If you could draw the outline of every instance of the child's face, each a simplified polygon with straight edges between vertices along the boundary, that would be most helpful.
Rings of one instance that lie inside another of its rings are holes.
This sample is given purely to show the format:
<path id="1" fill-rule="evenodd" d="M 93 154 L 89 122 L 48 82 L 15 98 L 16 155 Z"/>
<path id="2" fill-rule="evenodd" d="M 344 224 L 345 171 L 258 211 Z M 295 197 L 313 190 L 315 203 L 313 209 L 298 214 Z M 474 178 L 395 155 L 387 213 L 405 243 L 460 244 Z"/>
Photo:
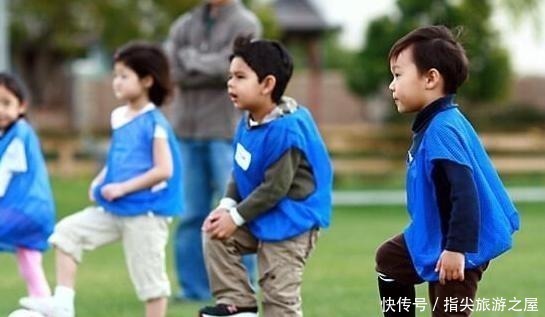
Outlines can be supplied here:
<path id="1" fill-rule="evenodd" d="M 259 83 L 257 75 L 246 63 L 241 57 L 234 57 L 231 62 L 229 72 L 229 79 L 227 83 L 228 91 L 231 100 L 237 108 L 251 111 L 260 107 L 269 95 L 263 95 L 263 84 Z"/>
<path id="2" fill-rule="evenodd" d="M 25 108 L 25 104 L 20 102 L 18 98 L 9 90 L 4 86 L 0 86 L 0 130 L 4 130 L 8 127 L 20 117 L 20 115 L 24 113 Z"/>
<path id="3" fill-rule="evenodd" d="M 403 113 L 417 112 L 427 105 L 425 93 L 426 91 L 426 77 L 420 74 L 413 60 L 412 48 L 408 47 L 402 51 L 398 56 L 390 61 L 390 68 L 393 78 L 389 86 L 393 98 L 397 108 L 398 112 Z"/>
<path id="4" fill-rule="evenodd" d="M 112 85 L 115 97 L 120 100 L 132 104 L 141 103 L 138 101 L 144 100 L 147 104 L 148 98 L 148 86 L 144 80 L 140 79 L 138 75 L 130 68 L 121 62 L 116 62 L 114 66 L 114 75 Z"/>

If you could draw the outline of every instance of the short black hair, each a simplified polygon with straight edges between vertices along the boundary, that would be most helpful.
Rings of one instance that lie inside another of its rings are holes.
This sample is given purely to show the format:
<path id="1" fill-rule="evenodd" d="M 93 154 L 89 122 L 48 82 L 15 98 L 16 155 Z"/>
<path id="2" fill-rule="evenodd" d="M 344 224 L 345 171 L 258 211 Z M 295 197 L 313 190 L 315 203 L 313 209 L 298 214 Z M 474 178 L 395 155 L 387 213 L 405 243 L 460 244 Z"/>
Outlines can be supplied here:
<path id="1" fill-rule="evenodd" d="M 153 79 L 153 83 L 149 90 L 149 98 L 158 107 L 162 106 L 166 99 L 171 93 L 172 89 L 172 85 L 168 60 L 162 48 L 157 45 L 151 43 L 140 41 L 130 42 L 118 49 L 114 55 L 114 61 L 122 63 L 134 71 L 141 79 L 150 75 Z"/>
<path id="2" fill-rule="evenodd" d="M 282 97 L 293 72 L 293 60 L 290 54 L 282 44 L 276 41 L 268 40 L 253 40 L 251 36 L 239 36 L 235 39 L 233 53 L 230 58 L 230 60 L 236 57 L 240 57 L 257 75 L 259 83 L 267 76 L 271 75 L 275 77 L 276 83 L 271 95 L 272 101 L 278 104 Z"/>
<path id="3" fill-rule="evenodd" d="M 23 103 L 27 101 L 28 95 L 26 87 L 23 83 L 17 76 L 4 72 L 0 72 L 0 86 L 4 86 L 8 90 L 18 99 L 19 103 Z"/>
<path id="4" fill-rule="evenodd" d="M 434 26 L 425 26 L 415 29 L 398 40 L 392 47 L 389 53 L 388 60 L 396 59 L 402 51 L 408 48 L 412 48 L 412 53 L 414 62 L 420 74 L 422 74 L 432 68 L 437 69 L 442 76 L 444 81 L 444 93 L 450 94 L 455 93 L 458 89 L 468 77 L 468 60 L 464 49 L 457 39 L 462 29 L 458 28 L 458 35 L 455 37 L 451 31 L 445 26 L 439 24 Z"/>

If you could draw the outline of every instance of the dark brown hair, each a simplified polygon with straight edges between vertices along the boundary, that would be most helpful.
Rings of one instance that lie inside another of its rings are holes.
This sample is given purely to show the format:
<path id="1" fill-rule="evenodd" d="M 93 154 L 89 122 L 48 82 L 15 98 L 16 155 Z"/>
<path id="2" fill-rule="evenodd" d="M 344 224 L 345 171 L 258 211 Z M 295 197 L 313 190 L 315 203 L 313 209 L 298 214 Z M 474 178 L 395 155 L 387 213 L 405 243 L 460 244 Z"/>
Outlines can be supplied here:
<path id="1" fill-rule="evenodd" d="M 414 62 L 420 74 L 422 74 L 432 68 L 436 68 L 443 78 L 444 82 L 444 93 L 450 94 L 455 93 L 457 90 L 468 77 L 468 60 L 464 49 L 450 30 L 446 26 L 439 25 L 437 26 L 426 26 L 418 28 L 405 35 L 394 44 L 391 49 L 388 56 L 388 60 L 396 59 L 403 50 L 411 48 Z M 462 31 L 460 27 L 458 34 Z"/>
<path id="2" fill-rule="evenodd" d="M 238 36 L 235 40 L 231 60 L 235 57 L 239 57 L 243 59 L 246 64 L 256 73 L 259 82 L 262 82 L 265 77 L 269 75 L 275 76 L 276 84 L 272 92 L 271 97 L 272 101 L 278 104 L 285 90 L 293 72 L 293 61 L 291 56 L 284 46 L 277 41 L 265 40 L 254 40 L 249 36 Z"/>
<path id="3" fill-rule="evenodd" d="M 25 86 L 20 79 L 15 76 L 4 72 L 0 72 L 0 86 L 4 86 L 8 90 L 16 97 L 21 104 L 27 101 L 27 94 Z"/>
<path id="4" fill-rule="evenodd" d="M 140 79 L 150 75 L 153 79 L 153 83 L 149 90 L 149 99 L 158 107 L 162 106 L 166 99 L 170 94 L 172 90 L 172 85 L 168 60 L 162 49 L 158 46 L 150 43 L 137 41 L 138 42 L 131 42 L 118 49 L 114 55 L 114 61 L 122 63 L 134 71 Z"/>

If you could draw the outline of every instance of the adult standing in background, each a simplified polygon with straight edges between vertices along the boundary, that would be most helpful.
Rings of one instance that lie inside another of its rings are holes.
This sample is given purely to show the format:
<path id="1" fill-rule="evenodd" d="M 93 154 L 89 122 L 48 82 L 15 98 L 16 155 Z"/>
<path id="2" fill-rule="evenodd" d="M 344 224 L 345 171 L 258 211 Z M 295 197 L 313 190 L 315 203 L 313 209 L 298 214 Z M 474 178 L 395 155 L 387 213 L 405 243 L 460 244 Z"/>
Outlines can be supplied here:
<path id="1" fill-rule="evenodd" d="M 239 116 L 228 96 L 226 85 L 230 57 L 234 40 L 239 35 L 252 35 L 258 38 L 261 34 L 261 26 L 257 17 L 238 0 L 203 0 L 201 4 L 179 18 L 172 25 L 166 47 L 171 60 L 174 77 L 180 90 L 175 100 L 173 125 L 180 139 L 182 155 L 185 166 L 184 185 L 186 197 L 186 206 L 176 231 L 174 245 L 177 276 L 181 291 L 177 296 L 177 300 L 198 301 L 209 300 L 211 296 L 203 257 L 201 227 L 206 217 L 218 199 L 222 197 L 232 169 L 232 147 L 231 142 L 235 126 Z M 253 268 L 252 261 L 247 259 L 246 264 Z"/>

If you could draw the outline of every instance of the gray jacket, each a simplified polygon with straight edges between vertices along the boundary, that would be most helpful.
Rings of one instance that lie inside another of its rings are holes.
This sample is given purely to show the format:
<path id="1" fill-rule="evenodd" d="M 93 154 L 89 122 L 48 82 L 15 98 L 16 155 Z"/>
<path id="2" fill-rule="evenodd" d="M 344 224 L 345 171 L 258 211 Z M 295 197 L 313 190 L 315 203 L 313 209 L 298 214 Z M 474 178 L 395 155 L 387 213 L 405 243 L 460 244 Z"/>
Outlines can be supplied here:
<path id="1" fill-rule="evenodd" d="M 218 16 L 213 20 L 207 17 L 207 5 L 203 4 L 178 18 L 172 25 L 165 48 L 170 59 L 173 71 L 173 76 L 178 85 L 179 90 L 175 96 L 173 115 L 173 125 L 179 137 L 203 140 L 212 139 L 231 139 L 239 116 L 228 96 L 226 86 L 230 57 L 234 40 L 239 35 L 252 35 L 258 38 L 261 34 L 261 26 L 256 16 L 242 5 L 240 1 L 236 0 L 219 8 Z"/>

